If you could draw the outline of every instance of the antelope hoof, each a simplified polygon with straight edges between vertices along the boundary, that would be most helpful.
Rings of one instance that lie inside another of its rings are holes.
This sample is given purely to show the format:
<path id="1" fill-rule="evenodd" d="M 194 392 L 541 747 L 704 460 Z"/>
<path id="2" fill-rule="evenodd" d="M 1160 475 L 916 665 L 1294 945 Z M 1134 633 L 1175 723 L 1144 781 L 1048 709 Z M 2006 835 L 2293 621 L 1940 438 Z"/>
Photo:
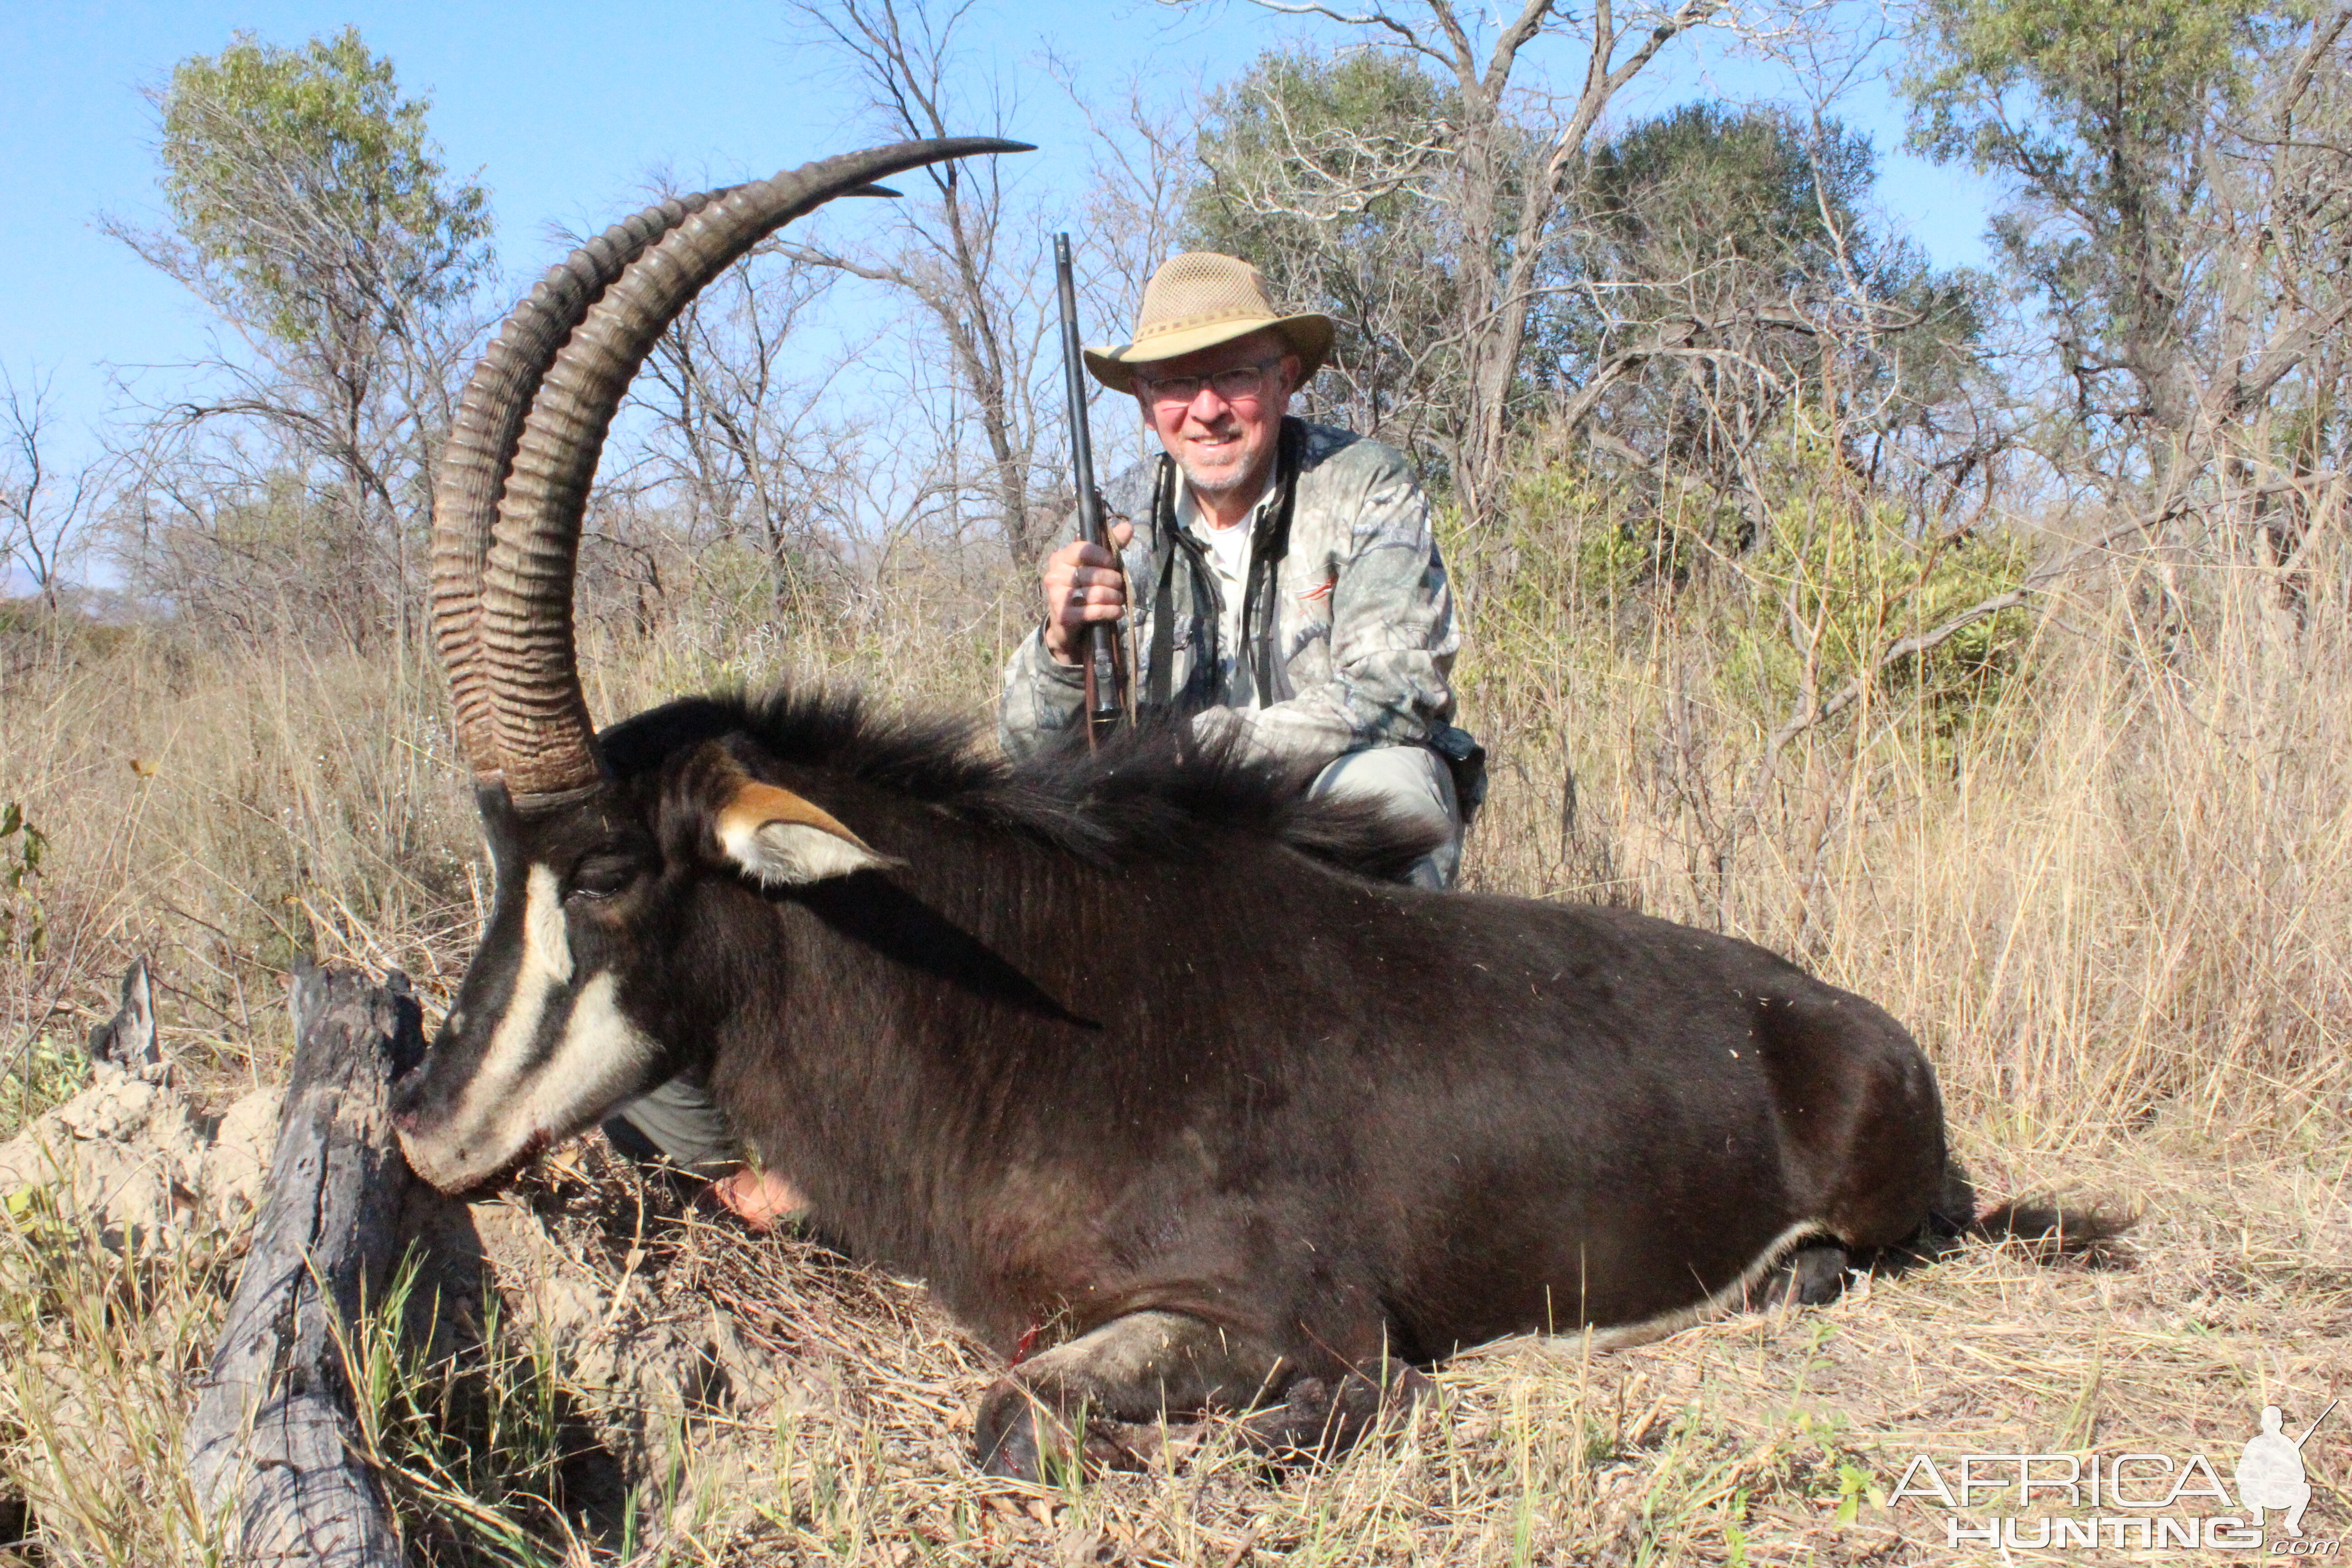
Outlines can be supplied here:
<path id="1" fill-rule="evenodd" d="M 1079 1446 L 1069 1427 L 1018 1382 L 1010 1379 L 1000 1382 L 983 1396 L 975 1425 L 975 1447 L 981 1468 L 986 1474 L 1038 1484 L 1048 1482 L 1051 1474 L 1064 1474 L 1078 1461 Z"/>
<path id="2" fill-rule="evenodd" d="M 1282 1403 L 1251 1414 L 1239 1424 L 1243 1439 L 1251 1448 L 1277 1466 L 1335 1457 L 1348 1451 L 1391 1411 L 1408 1410 L 1434 1385 L 1426 1375 L 1411 1367 L 1391 1368 L 1384 1382 L 1354 1371 L 1333 1383 L 1311 1376 L 1291 1384 Z"/>

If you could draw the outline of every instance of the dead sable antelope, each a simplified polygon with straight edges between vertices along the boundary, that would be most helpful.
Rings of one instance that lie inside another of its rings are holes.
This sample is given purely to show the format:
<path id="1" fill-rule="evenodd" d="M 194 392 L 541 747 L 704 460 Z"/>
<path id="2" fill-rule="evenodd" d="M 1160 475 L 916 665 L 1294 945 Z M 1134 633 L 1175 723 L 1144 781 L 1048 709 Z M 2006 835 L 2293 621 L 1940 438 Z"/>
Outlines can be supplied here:
<path id="1" fill-rule="evenodd" d="M 1019 144 L 965 139 L 890 146 L 647 210 L 581 248 L 519 305 L 473 376 L 451 443 L 435 514 L 434 623 L 498 876 L 494 910 L 443 1030 L 396 1102 L 409 1163 L 445 1191 L 476 1188 L 678 1070 L 701 1064 L 737 1129 L 811 1197 L 825 1227 L 860 1253 L 917 1275 L 1013 1366 L 979 1412 L 980 1457 L 994 1470 L 1031 1477 L 1074 1452 L 1090 1418 L 1137 1423 L 1223 1407 L 1273 1450 L 1347 1442 L 1413 1365 L 1515 1331 L 1656 1325 L 1734 1300 L 1802 1247 L 1801 1280 L 1969 1221 L 1966 1185 L 1950 1180 L 1935 1074 L 1890 1016 L 1748 943 L 1613 910 L 1412 889 L 1381 881 L 1426 847 L 1363 808 L 1307 802 L 1272 773 L 1149 737 L 1099 756 L 1013 767 L 974 753 L 962 727 L 880 720 L 840 698 L 688 699 L 593 732 L 575 668 L 571 598 L 581 513 L 610 418 L 644 355 L 696 290 L 781 223 L 898 171 Z"/>

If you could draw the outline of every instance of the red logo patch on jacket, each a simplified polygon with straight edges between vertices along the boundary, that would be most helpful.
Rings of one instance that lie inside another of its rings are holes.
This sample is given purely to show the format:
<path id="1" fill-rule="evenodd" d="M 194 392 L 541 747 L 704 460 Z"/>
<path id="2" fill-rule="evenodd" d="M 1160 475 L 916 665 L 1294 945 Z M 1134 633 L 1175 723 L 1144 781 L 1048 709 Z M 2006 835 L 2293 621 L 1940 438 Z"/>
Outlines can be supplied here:
<path id="1" fill-rule="evenodd" d="M 1302 604 L 1310 604 L 1329 599 L 1335 588 L 1338 574 L 1335 571 L 1327 580 L 1314 587 L 1300 592 L 1297 595 Z"/>

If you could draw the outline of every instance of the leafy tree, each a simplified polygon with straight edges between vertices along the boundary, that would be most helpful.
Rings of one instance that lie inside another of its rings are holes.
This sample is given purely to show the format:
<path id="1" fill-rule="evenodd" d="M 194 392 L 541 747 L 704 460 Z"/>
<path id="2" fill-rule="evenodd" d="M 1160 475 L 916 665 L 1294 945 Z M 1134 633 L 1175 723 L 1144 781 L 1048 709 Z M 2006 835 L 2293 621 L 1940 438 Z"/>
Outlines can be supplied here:
<path id="1" fill-rule="evenodd" d="M 1705 477 L 1720 492 L 1752 488 L 1748 451 L 1780 412 L 1801 399 L 1835 428 L 1851 462 L 1869 463 L 1860 448 L 1918 421 L 1948 397 L 1970 367 L 1982 324 L 1976 279 L 1934 271 L 1915 245 L 1880 233 L 1866 216 L 1876 171 L 1869 139 L 1830 120 L 1808 124 L 1782 112 L 1694 103 L 1633 127 L 1597 151 L 1581 193 L 1569 299 L 1530 355 L 1531 374 L 1577 387 L 1567 416 L 1599 416 L 1605 446 Z"/>
<path id="2" fill-rule="evenodd" d="M 1721 0 L 1650 0 L 1624 7 L 1605 4 L 1580 12 L 1550 0 L 1524 0 L 1517 10 L 1478 11 L 1447 0 L 1378 0 L 1344 9 L 1314 0 L 1255 0 L 1277 15 L 1311 16 L 1357 30 L 1355 37 L 1445 85 L 1444 138 L 1422 175 L 1429 195 L 1443 209 L 1454 316 L 1444 351 L 1459 363 L 1459 395 L 1447 397 L 1442 437 L 1455 490 L 1469 515 L 1481 521 L 1496 516 L 1503 498 L 1507 453 L 1517 422 L 1531 407 L 1521 363 L 1532 326 L 1548 297 L 1557 232 L 1588 159 L 1595 131 L 1615 95 L 1647 68 L 1675 37 L 1718 19 Z M 1552 93 L 1521 71 L 1527 52 L 1557 40 L 1580 58 L 1577 89 Z M 1354 128 L 1369 148 L 1376 146 L 1389 128 L 1373 121 Z M 1299 149 L 1302 163 L 1318 166 L 1326 157 L 1308 143 Z"/>
<path id="3" fill-rule="evenodd" d="M 2299 0 L 2256 5 L 2235 0 L 1923 0 L 1912 45 L 1913 142 L 1930 154 L 2007 177 L 2018 196 L 1992 226 L 2004 261 L 2048 306 L 2077 425 L 2089 433 L 2144 444 L 2165 469 L 2172 453 L 2209 448 L 2215 429 L 2245 418 L 2311 363 L 2352 311 L 2339 235 L 2352 195 L 2345 39 L 2352 7 L 2326 12 Z"/>
<path id="4" fill-rule="evenodd" d="M 1204 174 L 1186 203 L 1188 240 L 1252 258 L 1288 300 L 1328 311 L 1341 325 L 1321 394 L 1352 426 L 1424 452 L 1469 501 L 1484 408 L 1559 409 L 1606 448 L 1658 474 L 1667 463 L 1722 493 L 1754 488 L 1744 454 L 1796 395 L 1830 404 L 1849 446 L 1868 447 L 1943 402 L 1969 365 L 1981 322 L 1975 279 L 1935 274 L 1916 249 L 1864 221 L 1876 165 L 1868 140 L 1835 125 L 1703 103 L 1676 110 L 1594 146 L 1551 203 L 1530 255 L 1508 258 L 1518 339 L 1507 382 L 1484 400 L 1475 392 L 1498 318 L 1474 304 L 1496 285 L 1470 211 L 1526 211 L 1529 183 L 1561 177 L 1558 132 L 1490 114 L 1470 155 L 1465 88 L 1408 50 L 1273 49 L 1208 99 L 1196 148 Z M 1495 188 L 1475 203 L 1465 196 L 1471 166 Z"/>
<path id="5" fill-rule="evenodd" d="M 465 307 L 492 266 L 487 194 L 477 184 L 449 178 L 427 131 L 427 100 L 402 95 L 391 60 L 372 53 L 354 28 L 289 49 L 240 33 L 219 55 L 187 58 L 152 97 L 159 113 L 162 183 L 172 226 L 147 230 L 111 217 L 106 226 L 144 259 L 193 290 L 251 350 L 205 365 L 224 384 L 215 395 L 163 407 L 151 428 L 150 470 L 184 464 L 188 444 L 216 423 L 261 427 L 278 447 L 260 468 L 323 473 L 312 500 L 331 543 L 332 579 L 314 585 L 353 636 L 385 618 L 406 626 L 434 459 L 477 323 Z M 184 520 L 212 509 L 179 507 Z"/>
<path id="6" fill-rule="evenodd" d="M 1339 325 L 1330 366 L 1317 392 L 1344 424 L 1412 450 L 1433 444 L 1462 391 L 1460 361 L 1450 340 L 1458 307 L 1450 252 L 1457 242 L 1435 193 L 1459 109 L 1454 92 L 1396 54 L 1365 48 L 1328 54 L 1283 48 L 1263 54 L 1240 78 L 1209 95 L 1196 147 L 1205 175 L 1192 190 L 1184 214 L 1187 243 L 1246 258 L 1265 271 L 1278 299 L 1330 314 Z"/>
<path id="7" fill-rule="evenodd" d="M 288 345 L 351 341 L 373 331 L 398 333 L 413 312 L 456 303 L 488 270 L 490 223 L 484 189 L 469 184 L 449 184 L 426 126 L 428 100 L 401 96 L 391 59 L 371 54 L 354 27 L 331 39 L 315 38 L 298 50 L 266 45 L 244 33 L 217 56 L 194 56 L 177 65 L 161 101 L 163 189 L 189 255 L 226 316 L 253 323 Z"/>
<path id="8" fill-rule="evenodd" d="M 1808 129 L 1783 113 L 1697 101 L 1636 125 L 1597 150 L 1582 198 L 1592 270 L 1603 278 L 1670 277 L 1685 266 L 1727 258 L 1748 265 L 1782 292 L 1819 289 L 1851 266 L 1868 268 L 1879 248 L 1861 217 L 1875 177 L 1874 153 L 1867 137 L 1831 121 Z"/>

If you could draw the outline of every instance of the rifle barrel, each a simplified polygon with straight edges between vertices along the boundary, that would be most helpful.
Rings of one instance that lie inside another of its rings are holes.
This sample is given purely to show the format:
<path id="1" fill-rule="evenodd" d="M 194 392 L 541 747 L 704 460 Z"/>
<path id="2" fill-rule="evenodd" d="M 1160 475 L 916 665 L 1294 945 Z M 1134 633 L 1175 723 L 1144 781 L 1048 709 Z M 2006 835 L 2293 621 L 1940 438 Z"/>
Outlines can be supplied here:
<path id="1" fill-rule="evenodd" d="M 1077 324 L 1071 249 L 1067 234 L 1056 234 L 1055 250 L 1074 479 L 1081 541 L 1110 550 L 1094 474 L 1081 342 Z M 1081 658 L 1085 672 L 1087 718 L 1090 748 L 1124 718 L 1123 685 L 1116 633 L 1110 622 L 1088 623 Z"/>

